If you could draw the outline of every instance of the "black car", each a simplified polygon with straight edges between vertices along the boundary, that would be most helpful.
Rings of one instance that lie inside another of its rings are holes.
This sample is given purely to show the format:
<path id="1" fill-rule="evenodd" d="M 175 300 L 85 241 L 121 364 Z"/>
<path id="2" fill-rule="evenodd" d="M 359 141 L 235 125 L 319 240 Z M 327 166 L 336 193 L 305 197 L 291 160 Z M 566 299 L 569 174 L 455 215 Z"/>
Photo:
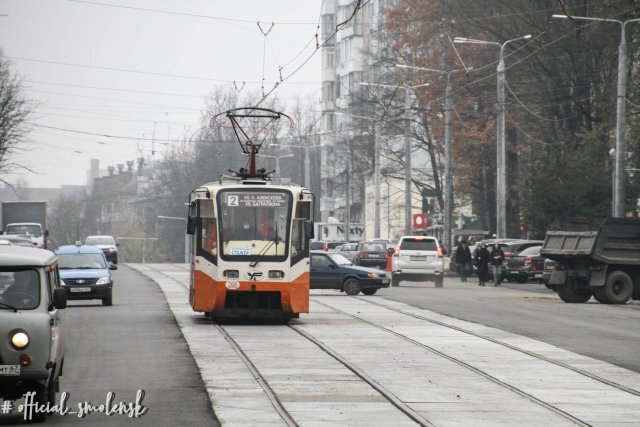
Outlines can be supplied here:
<path id="1" fill-rule="evenodd" d="M 372 240 L 374 241 L 363 241 L 359 242 L 353 261 L 355 265 L 382 269 L 386 269 L 388 258 L 390 256 L 388 249 L 391 245 L 383 241 Z"/>
<path id="2" fill-rule="evenodd" d="M 519 283 L 525 283 L 528 281 L 535 280 L 542 283 L 543 278 L 544 262 L 545 258 L 540 255 L 541 246 L 531 246 L 506 259 L 506 263 L 504 273 L 506 280 L 511 281 L 513 280 Z"/>
<path id="3" fill-rule="evenodd" d="M 385 271 L 353 265 L 350 261 L 340 254 L 320 251 L 311 251 L 310 256 L 310 289 L 336 289 L 344 292 L 348 295 L 356 295 L 361 292 L 366 295 L 374 295 L 378 289 L 389 287 L 390 280 Z"/>

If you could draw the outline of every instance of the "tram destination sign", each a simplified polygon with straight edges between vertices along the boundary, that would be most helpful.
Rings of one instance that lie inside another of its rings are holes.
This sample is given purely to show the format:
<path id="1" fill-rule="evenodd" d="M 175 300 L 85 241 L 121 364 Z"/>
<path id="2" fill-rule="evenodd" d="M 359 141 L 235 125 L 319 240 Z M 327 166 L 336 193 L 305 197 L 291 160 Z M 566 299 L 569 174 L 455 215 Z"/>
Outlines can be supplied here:
<path id="1" fill-rule="evenodd" d="M 226 196 L 226 204 L 230 207 L 284 207 L 288 206 L 288 198 L 286 194 L 282 193 L 265 193 L 261 192 L 259 193 L 228 193 Z"/>

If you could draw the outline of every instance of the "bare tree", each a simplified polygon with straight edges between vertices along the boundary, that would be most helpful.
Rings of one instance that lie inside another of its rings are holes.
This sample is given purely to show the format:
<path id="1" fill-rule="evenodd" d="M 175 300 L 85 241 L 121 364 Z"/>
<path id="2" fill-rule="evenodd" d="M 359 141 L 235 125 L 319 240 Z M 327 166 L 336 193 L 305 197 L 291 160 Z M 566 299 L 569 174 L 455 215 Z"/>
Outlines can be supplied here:
<path id="1" fill-rule="evenodd" d="M 17 151 L 24 149 L 25 140 L 29 130 L 27 122 L 33 110 L 33 104 L 23 96 L 20 78 L 12 71 L 10 62 L 3 56 L 0 50 L 0 172 L 5 174 L 20 170 L 32 171 L 27 167 L 16 163 L 11 159 Z M 0 176 L 0 181 L 12 187 L 12 185 Z"/>

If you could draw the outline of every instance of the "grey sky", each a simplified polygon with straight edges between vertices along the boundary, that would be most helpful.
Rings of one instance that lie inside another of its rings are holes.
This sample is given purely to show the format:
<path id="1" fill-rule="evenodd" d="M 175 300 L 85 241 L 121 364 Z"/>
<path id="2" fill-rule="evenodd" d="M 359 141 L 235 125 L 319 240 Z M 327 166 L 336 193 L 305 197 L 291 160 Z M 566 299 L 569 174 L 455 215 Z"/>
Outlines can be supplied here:
<path id="1" fill-rule="evenodd" d="M 279 78 L 281 66 L 283 76 L 289 75 L 316 50 L 315 35 L 321 7 L 320 0 L 16 0 L 0 0 L 0 30 L 0 42 L 4 53 L 24 80 L 25 95 L 39 104 L 33 122 L 38 124 L 30 135 L 30 149 L 14 159 L 39 172 L 4 177 L 12 182 L 22 178 L 32 187 L 57 187 L 64 184 L 85 184 L 90 158 L 100 158 L 102 168 L 139 157 L 151 158 L 152 142 L 143 140 L 154 136 L 158 140 L 180 140 L 199 128 L 205 97 L 215 86 L 247 83 L 242 91 L 263 87 L 268 91 Z M 282 99 L 299 95 L 305 98 L 320 98 L 320 56 L 318 51 L 301 69 L 273 93 Z M 157 158 L 169 145 L 157 140 L 154 146 Z M 135 139 L 108 138 L 79 132 L 128 137 Z M 257 21 L 264 31 L 271 29 L 265 40 Z"/>

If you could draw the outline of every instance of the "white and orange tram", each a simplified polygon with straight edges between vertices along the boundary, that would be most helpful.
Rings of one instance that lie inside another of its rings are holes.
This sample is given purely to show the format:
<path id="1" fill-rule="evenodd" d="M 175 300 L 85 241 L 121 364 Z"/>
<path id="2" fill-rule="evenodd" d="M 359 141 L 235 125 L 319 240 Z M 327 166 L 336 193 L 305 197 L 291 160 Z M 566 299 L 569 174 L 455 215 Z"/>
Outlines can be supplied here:
<path id="1" fill-rule="evenodd" d="M 203 312 L 212 318 L 276 318 L 286 321 L 309 311 L 309 242 L 313 235 L 313 194 L 305 188 L 294 184 L 276 185 L 271 182 L 270 175 L 262 169 L 256 171 L 255 162 L 256 149 L 252 149 L 250 166 L 231 177 L 206 184 L 194 189 L 190 194 L 187 232 L 191 235 L 191 275 L 189 301 L 194 311 Z"/>

